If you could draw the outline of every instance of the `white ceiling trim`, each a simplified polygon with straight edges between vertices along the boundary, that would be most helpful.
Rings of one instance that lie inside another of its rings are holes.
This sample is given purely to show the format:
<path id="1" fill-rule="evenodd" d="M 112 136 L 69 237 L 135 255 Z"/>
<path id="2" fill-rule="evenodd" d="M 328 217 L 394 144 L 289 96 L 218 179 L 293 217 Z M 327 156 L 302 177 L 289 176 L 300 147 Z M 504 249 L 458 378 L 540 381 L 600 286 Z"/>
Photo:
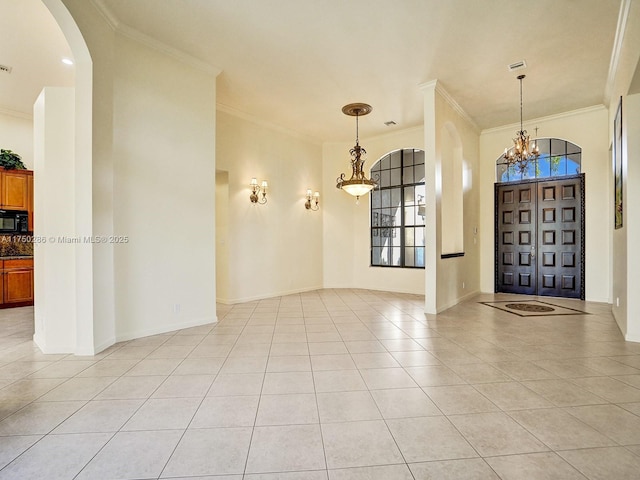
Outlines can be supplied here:
<path id="1" fill-rule="evenodd" d="M 298 132 L 265 120 L 256 117 L 226 105 L 217 102 L 216 106 L 216 110 L 242 119 L 255 124 L 287 135 L 317 145 L 322 145 L 324 142 L 318 138 L 302 134 Z"/>
<path id="2" fill-rule="evenodd" d="M 529 124 L 546 122 L 588 113 L 607 109 L 606 105 L 596 105 L 571 111 L 528 120 L 525 123 Z M 481 135 L 504 131 L 513 129 L 520 130 L 520 122 L 510 124 L 482 130 Z M 546 135 L 539 138 L 546 138 L 552 135 Z"/>
<path id="3" fill-rule="evenodd" d="M 213 76 L 217 76 L 222 72 L 221 68 L 198 59 L 182 51 L 157 40 L 121 22 L 106 5 L 103 0 L 91 0 L 92 3 L 114 31 L 130 39 L 162 53 L 183 63 Z"/>
<path id="4" fill-rule="evenodd" d="M 609 68 L 603 103 L 608 106 L 610 102 L 615 80 L 615 74 L 617 70 L 620 59 L 621 52 L 631 5 L 631 0 L 622 0 L 616 30 Z"/>
<path id="5" fill-rule="evenodd" d="M 475 133 L 480 134 L 480 128 L 466 112 L 446 90 L 438 80 L 438 79 L 423 83 L 417 86 L 422 90 L 435 89 L 436 92 L 440 94 L 443 99 L 471 126 Z"/>

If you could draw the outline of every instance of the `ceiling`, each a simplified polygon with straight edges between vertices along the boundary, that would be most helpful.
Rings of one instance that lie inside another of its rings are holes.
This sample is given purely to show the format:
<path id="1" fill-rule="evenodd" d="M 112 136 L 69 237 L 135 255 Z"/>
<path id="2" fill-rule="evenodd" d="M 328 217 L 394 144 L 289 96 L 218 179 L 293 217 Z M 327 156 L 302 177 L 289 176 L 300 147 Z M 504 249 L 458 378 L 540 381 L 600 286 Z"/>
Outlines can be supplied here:
<path id="1" fill-rule="evenodd" d="M 481 130 L 519 122 L 519 88 L 516 74 L 526 73 L 523 87 L 525 127 L 527 118 L 536 118 L 604 103 L 610 63 L 621 0 L 394 0 L 91 0 L 124 32 L 135 31 L 222 70 L 217 80 L 217 101 L 223 107 L 294 131 L 319 141 L 346 141 L 354 138 L 353 119 L 340 113 L 344 104 L 361 101 L 373 105 L 373 112 L 360 120 L 360 134 L 364 137 L 420 125 L 424 114 L 420 84 L 437 79 Z M 0 11 L 0 64 L 14 66 L 12 74 L 0 74 L 0 108 L 28 112 L 43 85 L 72 85 L 73 71 L 59 62 L 61 57 L 71 55 L 62 35 L 40 0 L 1 0 Z M 525 59 L 528 68 L 511 73 L 506 65 Z M 386 127 L 384 121 L 395 120 L 396 126 Z"/>

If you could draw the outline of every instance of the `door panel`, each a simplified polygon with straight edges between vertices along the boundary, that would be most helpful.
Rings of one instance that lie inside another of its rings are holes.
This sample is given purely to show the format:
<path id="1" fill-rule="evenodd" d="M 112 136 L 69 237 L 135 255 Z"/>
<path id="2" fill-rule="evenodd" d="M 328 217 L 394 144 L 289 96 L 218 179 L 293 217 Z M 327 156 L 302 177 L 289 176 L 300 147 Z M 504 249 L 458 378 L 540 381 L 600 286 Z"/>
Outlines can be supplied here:
<path id="1" fill-rule="evenodd" d="M 496 221 L 496 292 L 577 298 L 584 298 L 584 175 L 555 180 L 528 181 L 520 183 L 496 184 L 495 195 Z"/>
<path id="2" fill-rule="evenodd" d="M 498 210 L 498 232 L 497 280 L 499 287 L 498 291 L 510 293 L 535 294 L 536 273 L 535 256 L 536 199 L 537 191 L 534 184 L 514 184 L 500 185 L 496 191 Z"/>
<path id="3" fill-rule="evenodd" d="M 570 179 L 538 183 L 538 212 L 540 219 L 538 230 L 538 253 L 539 257 L 538 272 L 538 295 L 577 298 L 581 298 L 582 284 L 582 237 L 581 233 L 582 219 L 581 201 L 582 197 L 582 186 L 580 177 Z"/>

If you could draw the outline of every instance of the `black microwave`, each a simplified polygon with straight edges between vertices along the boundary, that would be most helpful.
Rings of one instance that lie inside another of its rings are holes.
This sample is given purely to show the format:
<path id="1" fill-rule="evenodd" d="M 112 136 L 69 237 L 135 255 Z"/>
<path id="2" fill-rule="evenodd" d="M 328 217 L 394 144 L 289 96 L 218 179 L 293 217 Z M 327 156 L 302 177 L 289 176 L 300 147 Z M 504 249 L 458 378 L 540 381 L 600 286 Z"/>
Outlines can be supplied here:
<path id="1" fill-rule="evenodd" d="M 18 211 L 0 210 L 0 234 L 24 234 L 28 233 L 28 211 Z"/>

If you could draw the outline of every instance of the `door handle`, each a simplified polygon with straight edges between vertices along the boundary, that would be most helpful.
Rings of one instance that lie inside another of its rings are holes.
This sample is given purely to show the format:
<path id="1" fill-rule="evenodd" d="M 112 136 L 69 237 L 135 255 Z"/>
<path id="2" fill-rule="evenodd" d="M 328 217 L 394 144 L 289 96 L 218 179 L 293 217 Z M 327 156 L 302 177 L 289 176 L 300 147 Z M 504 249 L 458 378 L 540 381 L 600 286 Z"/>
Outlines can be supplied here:
<path id="1" fill-rule="evenodd" d="M 534 259 L 535 257 L 535 246 L 532 246 L 531 249 L 531 258 Z"/>

